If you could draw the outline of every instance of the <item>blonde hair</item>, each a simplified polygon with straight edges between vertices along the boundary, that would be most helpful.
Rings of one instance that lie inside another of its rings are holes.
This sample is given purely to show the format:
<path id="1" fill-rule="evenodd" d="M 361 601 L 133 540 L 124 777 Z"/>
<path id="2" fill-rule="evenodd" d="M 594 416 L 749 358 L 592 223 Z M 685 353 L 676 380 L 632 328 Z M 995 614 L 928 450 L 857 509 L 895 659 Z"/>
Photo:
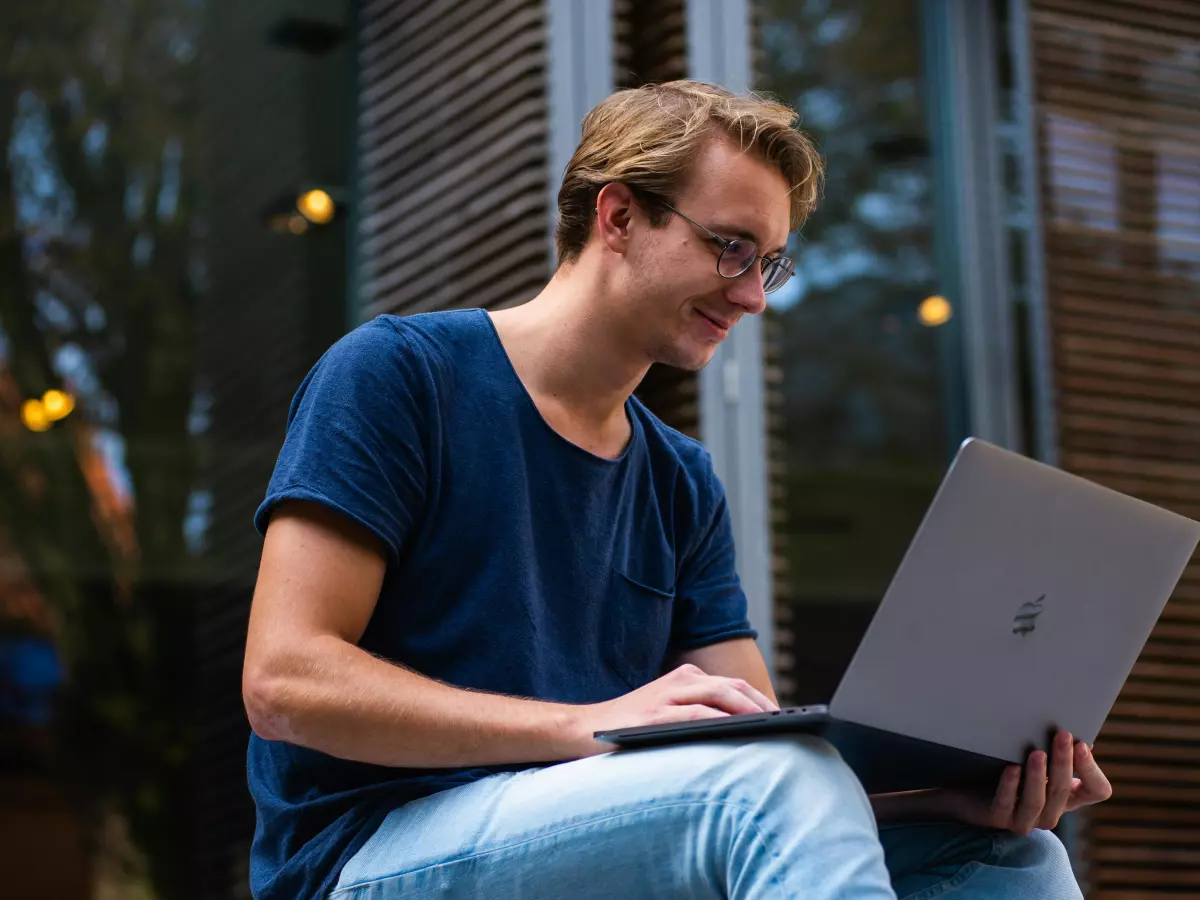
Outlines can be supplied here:
<path id="1" fill-rule="evenodd" d="M 582 121 L 582 138 L 565 171 L 559 194 L 555 241 L 559 265 L 577 259 L 589 238 L 598 192 L 608 183 L 621 182 L 640 194 L 672 202 L 690 174 L 698 154 L 710 135 L 722 133 L 778 169 L 790 186 L 791 229 L 796 231 L 817 205 L 824 172 L 823 161 L 809 137 L 797 129 L 798 115 L 792 108 L 761 95 L 739 96 L 721 87 L 695 81 L 680 80 L 616 92 L 594 107 Z M 668 213 L 656 205 L 647 209 L 652 227 L 660 227 Z"/>

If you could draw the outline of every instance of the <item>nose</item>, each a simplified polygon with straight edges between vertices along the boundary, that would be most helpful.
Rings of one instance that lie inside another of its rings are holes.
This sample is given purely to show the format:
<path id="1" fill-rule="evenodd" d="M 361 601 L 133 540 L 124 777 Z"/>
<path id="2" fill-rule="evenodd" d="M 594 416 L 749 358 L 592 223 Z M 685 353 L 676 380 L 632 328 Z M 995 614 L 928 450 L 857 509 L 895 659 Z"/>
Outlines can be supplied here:
<path id="1" fill-rule="evenodd" d="M 725 296 L 728 301 L 748 313 L 754 315 L 762 313 L 766 307 L 766 297 L 763 285 L 763 274 L 760 265 L 754 264 L 739 276 L 728 280 L 725 292 Z"/>

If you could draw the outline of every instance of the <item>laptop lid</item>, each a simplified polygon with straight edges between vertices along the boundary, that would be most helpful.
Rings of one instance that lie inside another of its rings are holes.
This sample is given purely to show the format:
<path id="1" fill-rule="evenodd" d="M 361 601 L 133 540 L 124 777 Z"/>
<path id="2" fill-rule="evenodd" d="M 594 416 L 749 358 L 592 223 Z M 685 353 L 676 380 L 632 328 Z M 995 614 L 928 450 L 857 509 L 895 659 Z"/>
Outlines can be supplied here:
<path id="1" fill-rule="evenodd" d="M 1200 539 L 1199 523 L 973 438 L 962 445 L 829 706 L 837 718 L 1010 761 L 1022 761 L 1030 746 L 1044 746 L 1051 729 L 1066 729 L 1090 744 L 1095 738 Z"/>

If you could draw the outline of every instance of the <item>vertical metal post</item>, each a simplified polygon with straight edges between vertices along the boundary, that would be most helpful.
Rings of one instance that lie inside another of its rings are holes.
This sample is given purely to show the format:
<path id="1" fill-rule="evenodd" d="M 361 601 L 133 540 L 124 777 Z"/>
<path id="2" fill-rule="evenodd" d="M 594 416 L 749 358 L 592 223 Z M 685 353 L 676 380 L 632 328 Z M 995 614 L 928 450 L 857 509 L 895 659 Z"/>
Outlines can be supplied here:
<path id="1" fill-rule="evenodd" d="M 938 192 L 937 242 L 947 295 L 961 319 L 964 362 L 971 434 L 1003 446 L 1020 450 L 1022 444 L 1015 349 L 999 142 L 995 28 L 990 3 L 963 3 L 958 0 L 925 0 L 924 9 L 927 41 L 925 66 Z"/>
<path id="2" fill-rule="evenodd" d="M 1032 56 L 1032 33 L 1029 21 L 1028 0 L 1008 0 L 1009 21 L 1008 46 L 1013 69 L 1014 111 L 1014 136 L 1020 166 L 1020 213 L 1022 217 L 1026 270 L 1025 298 L 1029 314 L 1029 339 L 1033 369 L 1034 415 L 1037 432 L 1036 454 L 1044 462 L 1054 465 L 1058 463 L 1058 442 L 1050 326 L 1045 277 L 1045 256 L 1040 197 L 1039 158 L 1036 118 L 1036 100 Z"/>

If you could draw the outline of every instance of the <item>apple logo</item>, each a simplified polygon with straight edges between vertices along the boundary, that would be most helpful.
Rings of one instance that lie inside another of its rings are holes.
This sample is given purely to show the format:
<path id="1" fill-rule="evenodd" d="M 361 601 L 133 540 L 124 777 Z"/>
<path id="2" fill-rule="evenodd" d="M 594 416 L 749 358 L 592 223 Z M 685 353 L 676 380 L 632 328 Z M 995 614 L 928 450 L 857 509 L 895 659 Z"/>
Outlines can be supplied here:
<path id="1" fill-rule="evenodd" d="M 1024 636 L 1035 630 L 1037 617 L 1043 612 L 1046 594 L 1042 594 L 1036 601 L 1023 603 L 1014 618 L 1013 633 Z"/>

